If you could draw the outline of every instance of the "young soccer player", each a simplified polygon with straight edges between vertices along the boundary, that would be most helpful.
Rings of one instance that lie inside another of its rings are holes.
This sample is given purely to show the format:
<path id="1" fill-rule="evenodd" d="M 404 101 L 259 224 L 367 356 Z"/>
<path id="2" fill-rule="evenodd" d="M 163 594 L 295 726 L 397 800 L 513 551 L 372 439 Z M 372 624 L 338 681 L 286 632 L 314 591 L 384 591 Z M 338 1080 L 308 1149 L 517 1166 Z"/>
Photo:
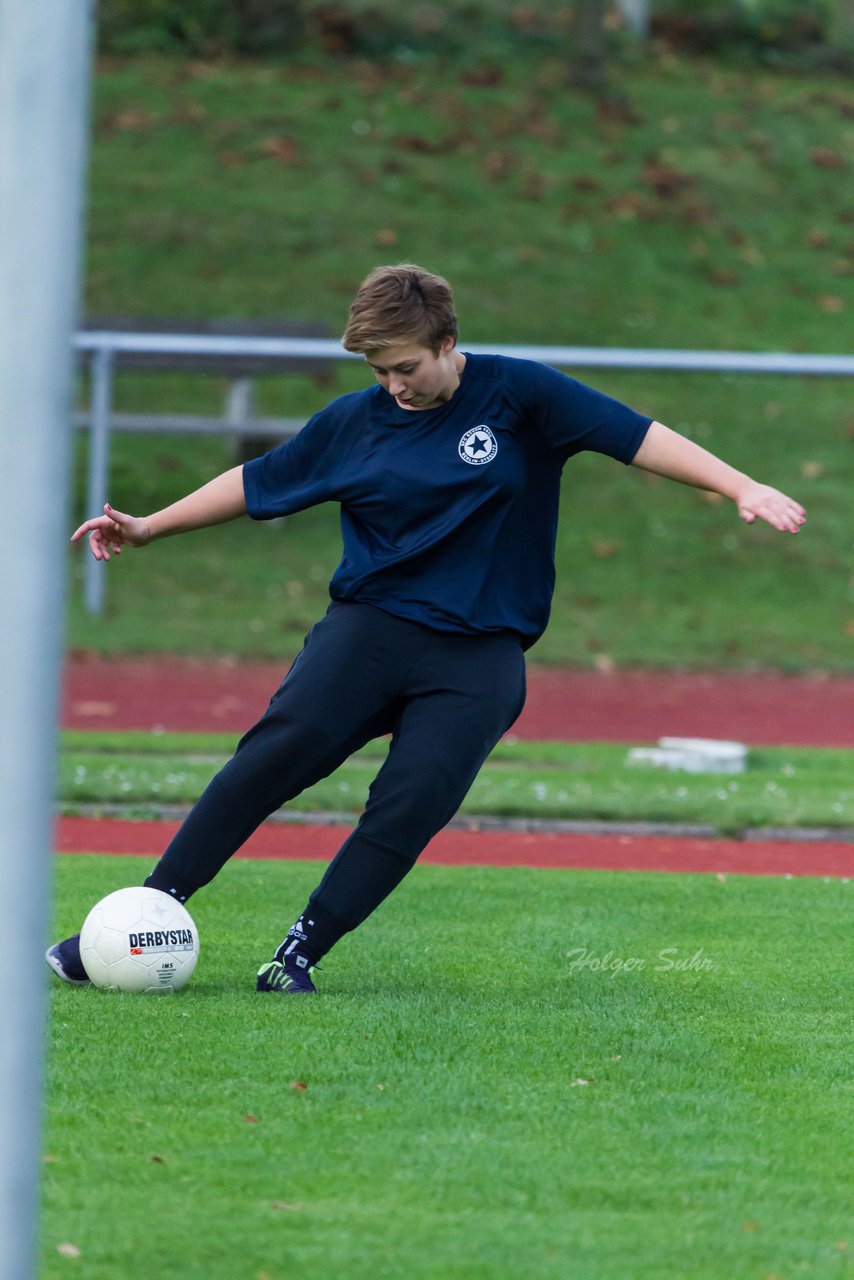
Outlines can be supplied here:
<path id="1" fill-rule="evenodd" d="M 496 356 L 469 356 L 457 348 L 457 320 L 448 282 L 414 265 L 378 267 L 362 284 L 352 305 L 343 343 L 348 350 L 363 353 L 378 385 L 337 399 L 311 419 L 299 435 L 260 458 L 230 470 L 164 510 L 142 518 L 107 508 L 74 531 L 73 542 L 88 535 L 91 553 L 99 560 L 158 539 L 249 515 L 258 520 L 290 515 L 325 500 L 340 503 L 344 554 L 330 584 L 331 603 L 257 724 L 242 738 L 231 761 L 215 776 L 145 882 L 185 902 L 212 879 L 267 815 L 332 771 L 370 738 L 391 734 L 388 756 L 371 786 L 365 810 L 272 958 L 257 973 L 257 991 L 296 995 L 315 993 L 311 970 L 342 936 L 362 923 L 406 875 L 431 837 L 453 817 L 488 754 L 522 710 L 525 694 L 524 654 L 547 625 L 554 582 L 554 551 L 562 468 L 574 454 L 586 449 L 730 498 L 747 524 L 760 517 L 782 532 L 797 533 L 806 516 L 799 503 L 743 474 L 665 426 L 542 364 Z M 76 935 L 51 947 L 46 958 L 61 979 L 86 983 Z"/>

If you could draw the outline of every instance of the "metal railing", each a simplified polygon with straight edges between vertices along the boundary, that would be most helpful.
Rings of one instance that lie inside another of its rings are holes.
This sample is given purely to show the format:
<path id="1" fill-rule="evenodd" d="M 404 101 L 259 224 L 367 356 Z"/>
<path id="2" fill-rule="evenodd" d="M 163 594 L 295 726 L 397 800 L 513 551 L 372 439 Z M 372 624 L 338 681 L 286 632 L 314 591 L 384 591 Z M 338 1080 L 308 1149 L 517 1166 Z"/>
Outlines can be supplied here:
<path id="1" fill-rule="evenodd" d="M 344 350 L 336 340 L 315 338 L 285 338 L 87 331 L 76 334 L 74 341 L 76 352 L 92 363 L 89 413 L 75 415 L 74 424 L 90 428 L 87 494 L 87 513 L 100 513 L 107 498 L 111 430 L 140 430 L 138 417 L 113 414 L 112 404 L 116 357 L 124 353 L 153 353 L 168 356 L 252 356 L 274 360 L 297 357 L 320 362 L 363 359 L 360 355 Z M 460 344 L 470 354 L 499 354 L 538 361 L 559 368 L 594 368 L 854 377 L 854 356 L 562 346 Z M 145 429 L 172 432 L 187 431 L 239 435 L 271 434 L 284 438 L 297 432 L 303 423 L 294 419 L 241 418 L 229 414 L 219 419 L 192 416 L 162 415 L 156 419 L 149 418 Z M 85 574 L 85 606 L 89 613 L 103 613 L 105 598 L 104 565 L 87 556 Z"/>

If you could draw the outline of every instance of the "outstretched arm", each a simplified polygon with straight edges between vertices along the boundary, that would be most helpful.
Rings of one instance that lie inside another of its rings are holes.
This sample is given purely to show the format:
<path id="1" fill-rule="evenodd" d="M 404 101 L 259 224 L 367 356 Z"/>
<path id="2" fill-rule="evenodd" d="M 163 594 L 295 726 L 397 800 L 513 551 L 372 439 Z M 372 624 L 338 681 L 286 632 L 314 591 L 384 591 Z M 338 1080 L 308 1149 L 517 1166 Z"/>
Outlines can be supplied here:
<path id="1" fill-rule="evenodd" d="M 796 533 L 807 517 L 804 508 L 792 499 L 775 489 L 757 482 L 733 468 L 711 453 L 658 422 L 653 422 L 631 465 L 692 486 L 719 493 L 735 502 L 741 519 L 750 525 L 758 516 L 780 531 Z"/>
<path id="2" fill-rule="evenodd" d="M 136 517 L 117 511 L 106 503 L 104 515 L 87 520 L 72 534 L 71 541 L 76 542 L 88 534 L 90 550 L 97 560 L 110 560 L 110 551 L 120 554 L 123 546 L 140 547 L 155 539 L 214 525 L 234 519 L 246 512 L 241 465 L 222 474 L 195 491 L 162 510 L 145 517 Z"/>

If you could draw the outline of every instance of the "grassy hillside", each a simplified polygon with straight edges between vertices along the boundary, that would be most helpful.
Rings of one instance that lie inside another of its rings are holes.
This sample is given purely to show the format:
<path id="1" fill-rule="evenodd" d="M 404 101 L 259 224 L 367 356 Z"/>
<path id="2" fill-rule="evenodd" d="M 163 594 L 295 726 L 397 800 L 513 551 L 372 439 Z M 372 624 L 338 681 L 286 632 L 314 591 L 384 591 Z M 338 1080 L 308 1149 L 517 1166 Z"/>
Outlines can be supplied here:
<path id="1" fill-rule="evenodd" d="M 97 81 L 91 179 L 87 308 L 99 313 L 323 319 L 339 332 L 357 281 L 378 261 L 411 259 L 447 274 L 455 284 L 465 341 L 844 351 L 854 264 L 854 199 L 851 195 L 852 122 L 844 83 L 737 69 L 653 55 L 622 75 L 628 108 L 604 112 L 568 90 L 562 61 L 456 67 L 330 62 L 282 66 L 151 60 L 103 63 Z M 811 522 L 797 540 L 742 526 L 725 505 L 589 456 L 568 470 L 554 621 L 534 656 L 547 661 L 845 667 L 850 664 L 854 609 L 847 580 L 852 411 L 846 382 L 574 371 L 654 415 L 805 502 Z M 76 587 L 69 618 L 72 645 L 111 650 L 178 650 L 270 654 L 290 651 L 321 608 L 338 549 L 337 512 L 320 508 L 279 526 L 237 525 L 162 545 L 110 567 L 110 617 L 95 624 L 83 615 Z M 162 505 L 231 461 L 224 442 L 171 439 L 116 441 L 111 501 L 134 511 Z M 119 407 L 200 410 L 218 405 L 224 388 L 217 380 L 137 377 L 120 382 Z M 307 414 L 334 394 L 365 382 L 360 369 L 341 367 L 332 387 L 292 376 L 260 386 L 262 411 Z"/>
<path id="2" fill-rule="evenodd" d="M 345 63 L 296 66 L 212 65 L 151 61 L 105 66 L 98 77 L 92 173 L 88 302 L 92 308 L 158 314 L 322 317 L 339 327 L 355 284 L 379 259 L 421 259 L 454 280 L 469 341 L 543 341 L 835 350 L 841 346 L 840 307 L 851 281 L 854 203 L 844 166 L 852 150 L 849 94 L 844 82 L 789 78 L 670 59 L 623 73 L 631 108 L 615 120 L 566 88 L 562 61 L 465 70 Z"/>

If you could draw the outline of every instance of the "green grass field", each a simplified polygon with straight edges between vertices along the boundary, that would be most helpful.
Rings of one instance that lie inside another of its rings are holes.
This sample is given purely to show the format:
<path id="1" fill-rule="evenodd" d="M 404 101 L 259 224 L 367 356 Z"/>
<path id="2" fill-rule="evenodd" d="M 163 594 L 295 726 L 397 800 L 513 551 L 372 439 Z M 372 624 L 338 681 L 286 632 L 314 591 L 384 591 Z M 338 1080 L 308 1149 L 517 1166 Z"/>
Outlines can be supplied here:
<path id="1" fill-rule="evenodd" d="M 807 826 L 854 829 L 854 789 L 851 782 L 851 753 L 845 750 L 772 748 L 750 751 L 747 771 L 741 775 L 677 773 L 627 765 L 628 748 L 623 745 L 511 742 L 498 744 L 463 804 L 461 814 L 554 819 L 646 821 L 706 824 L 725 834 L 756 826 Z M 131 816 L 151 816 L 160 806 L 192 804 L 235 747 L 230 735 L 171 734 L 157 735 L 78 732 L 64 734 L 58 786 L 59 803 L 71 812 L 75 806 L 121 805 Z M 288 810 L 356 814 L 361 812 L 370 783 L 385 756 L 385 743 L 377 741 L 358 753 L 329 777 L 289 803 Z"/>
<path id="2" fill-rule="evenodd" d="M 530 1280 L 838 1280 L 851 1274 L 850 966 L 844 953 L 850 885 L 818 880 L 418 868 L 389 903 L 328 957 L 317 1000 L 292 1002 L 253 994 L 253 974 L 318 878 L 318 865 L 235 862 L 192 905 L 203 946 L 191 986 L 177 996 L 129 997 L 53 984 L 40 1280 L 80 1275 L 90 1280 L 285 1280 L 308 1269 L 358 1280 L 491 1280 L 514 1274 Z M 139 877 L 137 859 L 59 858 L 57 934 L 71 931 L 96 897 Z"/>
<path id="3" fill-rule="evenodd" d="M 447 274 L 455 284 L 464 342 L 540 342 L 826 352 L 846 350 L 854 209 L 844 171 L 851 144 L 844 80 L 731 67 L 651 53 L 618 73 L 634 114 L 624 120 L 598 116 L 592 102 L 567 90 L 562 59 L 512 60 L 496 79 L 477 75 L 477 61 L 382 66 L 368 62 L 204 63 L 162 59 L 105 60 L 97 80 L 90 191 L 87 309 L 108 314 L 316 319 L 340 333 L 355 285 L 377 261 L 412 259 Z M 850 580 L 851 408 L 846 381 L 578 371 L 578 375 L 660 419 L 805 503 L 810 523 L 797 539 L 742 525 L 725 503 L 586 455 L 566 469 L 553 624 L 535 651 L 538 662 L 850 669 L 854 602 Z M 340 547 L 337 512 L 329 506 L 260 529 L 247 521 L 157 546 L 109 566 L 109 609 L 104 619 L 87 618 L 81 606 L 81 553 L 74 554 L 68 637 L 72 647 L 102 651 L 291 655 L 322 608 Z M 232 462 L 224 441 L 134 437 L 114 440 L 111 502 L 140 512 L 163 506 Z M 117 408 L 202 412 L 220 408 L 224 386 L 218 379 L 128 376 L 118 380 Z M 366 384 L 363 371 L 347 367 L 326 387 L 293 375 L 259 385 L 260 412 L 307 415 L 335 394 Z M 83 452 L 78 457 L 74 519 L 83 514 Z"/>

